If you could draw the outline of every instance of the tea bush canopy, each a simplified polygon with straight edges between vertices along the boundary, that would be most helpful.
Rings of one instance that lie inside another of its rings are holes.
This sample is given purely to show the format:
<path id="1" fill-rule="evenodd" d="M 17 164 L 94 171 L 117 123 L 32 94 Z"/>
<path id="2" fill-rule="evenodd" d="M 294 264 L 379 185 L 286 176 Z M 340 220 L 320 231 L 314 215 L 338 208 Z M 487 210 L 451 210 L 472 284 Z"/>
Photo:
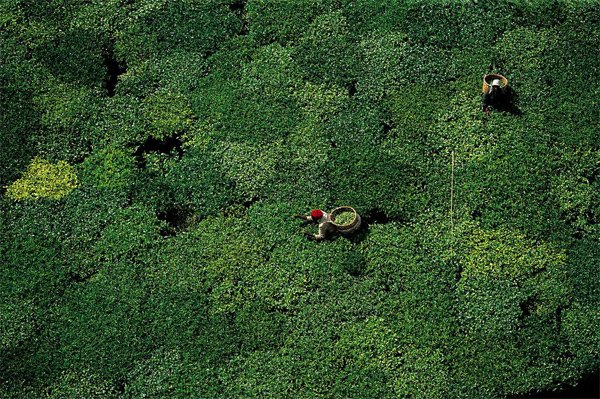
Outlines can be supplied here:
<path id="1" fill-rule="evenodd" d="M 28 199 L 48 198 L 57 200 L 62 198 L 75 188 L 77 187 L 77 176 L 72 166 L 64 161 L 60 161 L 56 164 L 52 164 L 45 160 L 35 157 L 31 162 L 27 169 L 20 178 L 9 185 L 6 190 L 6 196 L 11 199 L 18 201 Z"/>
<path id="2" fill-rule="evenodd" d="M 0 398 L 456 398 L 501 399 L 563 390 L 590 376 L 597 380 L 600 361 L 600 92 L 597 84 L 600 31 L 599 0 L 461 2 L 421 0 L 339 1 L 194 0 L 158 1 L 5 0 L 0 8 Z M 338 236 L 319 243 L 307 241 L 302 232 L 317 232 L 291 217 L 317 208 L 329 212 L 342 205 L 355 208 L 364 226 L 353 237 Z M 488 73 L 504 74 L 514 95 L 515 112 L 481 112 L 481 78 Z"/>

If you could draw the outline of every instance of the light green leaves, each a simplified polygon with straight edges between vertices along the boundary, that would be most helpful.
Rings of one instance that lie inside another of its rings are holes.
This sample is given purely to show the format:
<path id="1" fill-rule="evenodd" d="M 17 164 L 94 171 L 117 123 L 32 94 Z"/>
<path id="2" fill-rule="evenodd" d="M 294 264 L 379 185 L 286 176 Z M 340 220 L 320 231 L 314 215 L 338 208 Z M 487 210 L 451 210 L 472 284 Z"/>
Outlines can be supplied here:
<path id="1" fill-rule="evenodd" d="M 61 199 L 78 186 L 78 179 L 73 168 L 63 160 L 53 164 L 41 158 L 34 158 L 26 171 L 21 178 L 11 184 L 7 187 L 6 196 L 14 200 L 19 201 L 30 199 L 34 199 L 47 198 L 55 200 Z"/>
<path id="2" fill-rule="evenodd" d="M 147 133 L 151 136 L 159 140 L 164 139 L 169 136 L 181 134 L 185 132 L 190 126 L 192 122 L 192 112 L 189 105 L 189 101 L 185 96 L 164 90 L 157 92 L 145 99 L 144 104 L 143 118 L 147 125 Z"/>

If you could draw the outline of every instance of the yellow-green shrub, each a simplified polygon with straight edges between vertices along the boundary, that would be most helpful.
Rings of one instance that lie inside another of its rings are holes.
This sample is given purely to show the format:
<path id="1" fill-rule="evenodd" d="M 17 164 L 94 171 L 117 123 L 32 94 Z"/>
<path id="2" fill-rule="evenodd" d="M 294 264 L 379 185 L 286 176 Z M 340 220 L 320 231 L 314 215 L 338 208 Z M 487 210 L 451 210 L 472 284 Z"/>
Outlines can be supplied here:
<path id="1" fill-rule="evenodd" d="M 65 196 L 78 185 L 78 178 L 70 164 L 64 161 L 60 161 L 54 164 L 36 156 L 31 162 L 26 172 L 17 180 L 7 187 L 6 196 L 18 201 L 22 200 L 44 198 L 59 199 Z"/>

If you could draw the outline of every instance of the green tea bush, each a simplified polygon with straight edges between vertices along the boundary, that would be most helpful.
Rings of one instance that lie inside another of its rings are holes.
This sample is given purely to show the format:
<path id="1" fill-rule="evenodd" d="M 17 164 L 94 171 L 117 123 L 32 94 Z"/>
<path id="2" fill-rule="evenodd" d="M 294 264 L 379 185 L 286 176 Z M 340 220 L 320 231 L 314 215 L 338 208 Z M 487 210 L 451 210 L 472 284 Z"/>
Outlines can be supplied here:
<path id="1" fill-rule="evenodd" d="M 30 65 L 9 64 L 6 59 L 14 52 L 2 45 L 0 52 L 7 54 L 2 59 L 5 63 L 0 70 L 0 88 L 2 95 L 0 95 L 0 106 L 3 111 L 0 115 L 0 138 L 2 142 L 0 149 L 0 186 L 4 186 L 18 177 L 19 173 L 25 169 L 34 153 L 30 143 L 30 137 L 38 128 L 41 114 L 35 109 L 33 101 L 33 85 L 26 83 L 31 81 L 31 76 L 34 72 Z"/>
<path id="2" fill-rule="evenodd" d="M 41 158 L 36 158 L 33 159 L 28 168 L 21 178 L 15 181 L 7 187 L 6 196 L 11 199 L 18 201 L 43 198 L 56 199 L 62 198 L 71 192 L 78 184 L 78 179 L 76 174 L 72 167 L 64 161 L 60 161 L 56 164 L 52 164 Z"/>
<path id="3" fill-rule="evenodd" d="M 135 178 L 135 159 L 127 152 L 118 148 L 108 148 L 100 151 L 87 158 L 82 165 L 80 173 L 82 184 L 89 185 L 97 189 L 118 190 L 126 189 Z"/>
<path id="4" fill-rule="evenodd" d="M 149 137 L 146 130 L 148 121 L 143 119 L 144 112 L 144 108 L 140 107 L 140 99 L 132 95 L 125 94 L 114 96 L 105 100 L 105 106 L 101 111 L 101 118 L 99 124 L 102 133 L 100 143 L 101 146 L 116 146 L 122 148 L 126 148 L 135 143 L 141 143 Z"/>
<path id="5" fill-rule="evenodd" d="M 242 75 L 242 67 L 252 61 L 253 56 L 256 51 L 255 44 L 246 34 L 245 36 L 238 36 L 223 44 L 223 48 L 217 51 L 206 59 L 206 68 L 211 71 L 195 81 L 195 88 L 191 94 L 192 109 L 199 119 L 215 123 L 222 119 L 222 115 L 227 114 L 227 107 L 236 100 L 234 97 Z"/>
<path id="6" fill-rule="evenodd" d="M 74 29 L 64 31 L 58 30 L 49 38 L 44 37 L 45 40 L 34 49 L 33 56 L 41 62 L 56 77 L 66 82 L 75 82 L 83 86 L 100 88 L 106 73 L 103 63 L 102 49 L 105 45 L 104 38 L 92 30 Z"/>
<path id="7" fill-rule="evenodd" d="M 327 121 L 331 115 L 337 113 L 348 101 L 346 91 L 342 88 L 335 85 L 315 84 L 308 82 L 302 87 L 298 87 L 293 94 L 295 98 L 298 102 L 304 113 L 308 123 L 322 123 Z"/>
<path id="8" fill-rule="evenodd" d="M 266 187 L 267 196 L 274 201 L 282 204 L 286 202 L 285 209 L 308 210 L 319 207 L 329 207 L 334 206 L 331 189 L 332 185 L 327 169 L 330 163 L 329 144 L 323 137 L 313 138 L 309 136 L 299 137 L 304 131 L 300 134 L 290 138 L 283 153 L 283 158 L 277 169 L 275 180 L 270 186 Z"/>
<path id="9" fill-rule="evenodd" d="M 119 186 L 115 184 L 107 185 L 89 181 L 84 173 L 82 185 L 63 200 L 64 203 L 60 213 L 60 229 L 63 252 L 63 272 L 68 275 L 70 280 L 84 282 L 103 268 L 101 256 L 96 250 L 96 243 L 106 227 L 114 223 L 120 215 L 119 211 L 127 207 L 130 202 L 130 190 L 128 186 Z"/>
<path id="10" fill-rule="evenodd" d="M 146 122 L 145 131 L 149 136 L 159 140 L 162 140 L 170 136 L 177 136 L 187 131 L 192 123 L 192 112 L 189 106 L 189 101 L 185 96 L 171 93 L 167 91 L 160 91 L 148 97 L 144 101 L 144 108 L 142 118 Z"/>
<path id="11" fill-rule="evenodd" d="M 552 76 L 555 72 L 548 56 L 558 44 L 558 36 L 555 30 L 549 29 L 518 28 L 505 33 L 496 44 L 499 62 L 505 72 L 511 86 L 519 95 L 520 100 L 533 110 L 537 110 L 544 107 L 544 101 L 548 96 L 548 92 L 554 88 L 547 84 L 552 81 Z"/>
<path id="12" fill-rule="evenodd" d="M 398 356 L 402 349 L 394 330 L 390 328 L 389 323 L 383 318 L 369 317 L 364 320 L 348 324 L 339 330 L 339 340 L 333 344 L 337 362 L 346 363 L 346 367 L 340 374 L 354 382 L 350 384 L 337 384 L 333 387 L 337 395 L 370 394 L 385 395 L 382 397 L 391 397 L 389 392 L 394 390 L 391 377 L 401 368 L 402 357 Z"/>
<path id="13" fill-rule="evenodd" d="M 243 202 L 262 197 L 267 188 L 271 183 L 272 179 L 276 172 L 277 165 L 282 161 L 282 142 L 277 142 L 266 146 L 256 146 L 243 143 L 232 143 L 224 146 L 219 152 L 222 164 L 222 174 L 231 180 L 235 185 L 235 191 L 240 197 L 239 201 Z"/>
<path id="14" fill-rule="evenodd" d="M 598 235 L 596 231 L 591 237 L 578 240 L 576 244 L 571 247 L 568 253 L 568 264 L 567 273 L 569 282 L 572 287 L 572 301 L 571 306 L 567 307 L 563 313 L 562 319 L 563 327 L 563 334 L 567 337 L 568 347 L 562 358 L 569 373 L 563 378 L 575 380 L 583 373 L 593 367 L 595 361 L 600 334 L 598 334 L 598 286 L 592 282 L 598 279 L 598 250 L 597 241 Z"/>
<path id="15" fill-rule="evenodd" d="M 425 1 L 417 1 L 410 5 L 405 12 L 405 20 L 401 30 L 406 33 L 414 40 L 422 43 L 444 48 L 484 46 L 488 46 L 492 43 L 499 33 L 514 23 L 510 3 L 499 2 L 492 7 L 486 4 L 478 5 L 467 3 L 459 5 L 446 1 L 436 4 Z"/>
<path id="16" fill-rule="evenodd" d="M 98 263 L 98 269 L 86 278 L 85 284 L 72 284 L 65 291 L 59 305 L 52 307 L 52 322 L 44 329 L 49 341 L 42 343 L 41 353 L 50 353 L 56 350 L 66 354 L 66 357 L 45 359 L 44 363 L 50 362 L 48 367 L 54 371 L 74 369 L 84 369 L 92 363 L 99 379 L 117 380 L 124 377 L 124 366 L 139 358 L 141 353 L 146 350 L 148 344 L 140 335 L 143 327 L 139 324 L 144 316 L 139 310 L 144 300 L 144 288 L 142 282 L 143 259 L 158 236 L 158 226 L 152 212 L 141 207 L 131 207 L 115 214 L 114 222 L 105 227 L 92 247 L 89 255 Z M 102 354 L 121 352 L 108 357 Z"/>
<path id="17" fill-rule="evenodd" d="M 212 260 L 204 256 L 212 249 L 193 245 L 210 224 L 212 227 L 223 220 L 219 218 L 213 218 L 171 237 L 160 239 L 160 245 L 153 251 L 140 258 L 147 265 L 143 270 L 143 286 L 148 295 L 140 310 L 147 319 L 146 332 L 149 342 L 153 348 L 164 348 L 168 350 L 179 349 L 191 359 L 216 365 L 233 351 L 237 344 L 235 332 L 228 317 L 233 313 L 218 312 L 210 307 L 217 302 L 216 297 L 209 298 L 213 286 L 220 283 L 214 279 L 207 279 L 206 265 Z M 218 345 L 211 344 L 217 339 L 222 342 Z M 224 234 L 230 233 L 232 229 L 225 229 Z M 222 240 L 215 243 L 215 247 L 224 242 Z M 215 254 L 214 247 L 211 253 Z"/>
<path id="18" fill-rule="evenodd" d="M 59 222 L 52 215 L 60 214 L 63 205 L 59 202 L 49 200 L 31 201 L 11 204 L 2 200 L 0 223 L 0 249 L 1 277 L 0 302 L 2 306 L 2 317 L 5 322 L 2 326 L 0 340 L 2 347 L 2 360 L 0 367 L 3 377 L 2 386 L 8 385 L 5 390 L 15 392 L 13 388 L 20 386 L 17 392 L 28 390 L 22 388 L 25 380 L 30 380 L 29 385 L 34 385 L 35 374 L 40 374 L 47 360 L 39 354 L 38 338 L 50 319 L 50 310 L 60 297 L 65 285 L 65 272 L 62 260 L 61 237 L 62 229 Z"/>
<path id="19" fill-rule="evenodd" d="M 256 277 L 266 274 L 265 247 L 261 240 L 248 227 L 244 222 L 228 217 L 211 217 L 203 220 L 187 232 L 177 236 L 174 243 L 168 244 L 162 268 L 152 267 L 148 269 L 148 277 L 150 285 L 160 292 L 181 291 L 180 295 L 184 295 L 205 302 L 210 314 L 219 317 L 223 315 L 235 315 L 242 310 L 250 299 L 258 297 Z M 206 243 L 202 247 L 192 248 L 188 244 L 199 241 Z M 160 312 L 165 303 L 155 310 Z M 205 241 L 209 236 L 211 241 Z M 187 257 L 189 261 L 182 262 Z"/>
<path id="20" fill-rule="evenodd" d="M 372 225 L 373 232 L 361 246 L 366 260 L 366 268 L 365 273 L 378 288 L 395 299 L 383 305 L 384 312 L 395 319 L 396 332 L 404 342 L 413 342 L 434 347 L 445 347 L 454 332 L 454 312 L 451 298 L 453 294 L 449 288 L 455 283 L 457 267 L 452 261 L 452 253 L 447 229 L 436 231 L 420 226 L 413 228 L 400 228 L 394 223 L 383 225 Z M 397 314 L 394 308 L 401 308 L 406 310 Z M 436 253 L 435 258 L 428 256 L 429 253 Z M 437 243 L 430 242 L 434 237 Z"/>
<path id="21" fill-rule="evenodd" d="M 304 225 L 299 221 L 294 223 L 291 215 L 298 214 L 307 214 L 311 210 L 300 200 L 296 202 L 271 202 L 261 201 L 254 204 L 247 210 L 248 221 L 252 230 L 262 237 L 263 240 L 272 248 L 285 244 L 289 241 L 298 244 L 303 241 L 299 237 Z M 320 203 L 316 203 L 315 208 L 324 205 Z"/>
<path id="22" fill-rule="evenodd" d="M 127 72 L 119 77 L 119 81 L 117 85 L 118 94 L 125 94 L 143 98 L 148 95 L 148 87 L 150 87 L 161 90 L 165 93 L 186 95 L 197 88 L 199 82 L 206 74 L 207 64 L 206 60 L 195 52 L 183 51 L 176 51 L 163 56 L 157 56 L 146 61 L 128 68 Z"/>
<path id="23" fill-rule="evenodd" d="M 564 354 L 566 349 L 560 336 L 555 335 L 561 332 L 560 312 L 569 305 L 568 298 L 572 289 L 567 279 L 566 257 L 564 251 L 548 243 L 532 241 L 523 236 L 507 230 L 485 231 L 461 225 L 461 234 L 469 234 L 460 249 L 464 256 L 459 262 L 460 279 L 457 285 L 457 292 L 461 334 L 474 347 L 486 347 L 487 349 L 476 354 L 469 350 L 464 356 L 475 356 L 477 361 L 464 363 L 457 373 L 475 373 L 466 378 L 468 391 L 479 392 L 479 395 L 498 395 L 534 390 L 536 381 L 550 381 L 552 374 L 561 367 L 560 361 L 540 361 L 540 357 L 557 359 Z M 493 369 L 497 373 L 482 386 L 477 387 L 474 382 Z M 513 365 L 502 370 L 495 367 L 499 362 Z M 518 373 L 513 372 L 521 364 L 528 364 L 527 368 Z M 477 366 L 477 371 L 470 369 Z"/>
<path id="24" fill-rule="evenodd" d="M 588 234 L 595 230 L 597 223 L 600 218 L 600 197 L 599 182 L 593 177 L 598 168 L 600 152 L 589 149 L 582 152 L 563 156 L 565 165 L 560 174 L 552 178 L 552 191 L 557 197 L 557 201 L 560 207 L 561 217 L 577 232 L 581 234 Z"/>
<path id="25" fill-rule="evenodd" d="M 340 11 L 317 16 L 308 27 L 294 48 L 293 57 L 303 71 L 303 75 L 310 81 L 318 83 L 326 83 L 335 84 L 344 87 L 357 77 L 357 69 L 355 64 L 356 54 L 355 56 L 356 47 L 349 39 L 349 29 L 347 21 Z"/>
<path id="26" fill-rule="evenodd" d="M 327 170 L 328 184 L 331 189 L 335 203 L 342 205 L 352 205 L 359 213 L 382 208 L 390 216 L 401 218 L 406 209 L 403 198 L 414 191 L 414 169 L 390 153 L 394 150 L 382 145 L 384 141 L 384 116 L 370 100 L 358 99 L 350 102 L 330 117 L 324 127 L 324 132 L 333 144 L 329 151 L 329 162 Z"/>
<path id="27" fill-rule="evenodd" d="M 509 127 L 504 120 L 499 119 L 493 128 L 498 135 L 493 146 L 488 146 L 480 156 L 469 161 L 457 168 L 456 183 L 457 206 L 466 212 L 481 216 L 482 222 L 491 227 L 496 227 L 500 224 L 523 230 L 534 236 L 545 237 L 553 236 L 560 237 L 564 232 L 564 225 L 560 222 L 558 204 L 549 192 L 550 180 L 556 166 L 556 149 L 552 142 L 551 136 L 547 133 L 543 119 L 538 115 L 527 115 L 513 122 Z"/>
<path id="28" fill-rule="evenodd" d="M 118 398 L 118 392 L 111 380 L 102 380 L 92 372 L 88 370 L 73 370 L 62 373 L 55 383 L 47 389 L 48 397 L 54 399 L 64 399 L 76 397 L 84 397 L 97 399 L 104 398 Z"/>
<path id="29" fill-rule="evenodd" d="M 32 132 L 29 143 L 37 153 L 42 154 L 46 157 L 55 160 L 80 161 L 91 152 L 93 147 L 98 146 L 101 142 L 103 133 L 99 128 L 100 110 L 103 103 L 98 97 L 98 91 L 78 86 L 53 81 L 47 83 L 46 90 L 34 98 L 34 103 L 41 116 L 40 121 L 41 129 Z"/>
<path id="30" fill-rule="evenodd" d="M 40 3 L 29 0 L 22 1 L 14 1 L 15 5 L 18 5 L 20 9 L 27 12 L 27 14 L 31 19 L 42 22 L 50 26 L 68 21 L 73 17 L 76 12 L 81 10 L 85 2 L 80 0 L 54 1 L 47 3 Z"/>
<path id="31" fill-rule="evenodd" d="M 582 94 L 593 92 L 589 87 L 588 83 L 593 74 L 597 60 L 592 50 L 597 47 L 597 39 L 599 31 L 598 24 L 600 17 L 595 10 L 595 3 L 571 4 L 563 9 L 564 21 L 555 28 L 559 37 L 559 44 L 555 50 L 549 57 L 549 62 L 558 73 L 553 73 L 553 83 L 572 89 L 564 92 L 566 98 L 576 93 Z"/>
<path id="32" fill-rule="evenodd" d="M 192 395 L 204 395 L 208 397 L 219 397 L 222 383 L 216 376 L 216 371 L 212 368 L 213 364 L 204 362 L 202 358 L 189 358 L 183 350 L 173 349 L 157 349 L 146 359 L 141 359 L 134 364 L 127 377 L 127 382 L 122 397 L 129 398 L 134 398 L 150 394 L 155 397 L 166 398 L 166 397 L 183 399 Z"/>
<path id="33" fill-rule="evenodd" d="M 13 301 L 7 296 L 3 301 L 1 310 L 2 316 L 2 330 L 0 333 L 0 346 L 5 350 L 9 350 L 23 342 L 34 334 L 35 324 L 35 307 L 32 299 L 21 300 L 20 302 Z M 8 293 L 14 294 L 12 291 Z"/>
<path id="34" fill-rule="evenodd" d="M 260 268 L 264 267 L 264 260 L 263 249 L 259 241 L 245 231 L 245 226 L 233 220 L 208 219 L 198 227 L 196 239 L 201 240 L 203 236 L 211 237 L 212 245 L 204 247 L 199 256 L 201 272 L 207 280 L 207 284 L 212 287 L 209 298 L 212 313 L 218 314 L 234 312 L 241 308 L 247 301 L 254 297 L 253 292 L 254 286 L 248 278 Z"/>
<path id="35" fill-rule="evenodd" d="M 411 183 L 406 166 L 398 162 L 381 151 L 373 148 L 369 152 L 359 149 L 352 149 L 336 154 L 329 176 L 332 188 L 336 194 L 334 198 L 336 203 L 344 205 L 352 205 L 359 213 L 377 209 L 381 209 L 391 217 L 402 218 L 405 191 L 411 191 Z"/>
<path id="36" fill-rule="evenodd" d="M 346 253 L 350 249 L 341 242 L 331 249 L 329 253 L 315 253 L 316 249 L 303 240 L 299 240 L 292 236 L 285 243 L 274 248 L 269 262 L 266 266 L 269 273 L 263 275 L 264 280 L 259 283 L 263 294 L 265 303 L 283 313 L 289 312 L 296 314 L 302 308 L 302 304 L 307 300 L 311 292 L 317 288 L 327 284 L 327 278 L 331 277 L 332 269 L 342 273 L 345 258 L 352 257 L 352 253 Z M 289 253 L 296 253 L 298 256 L 290 256 Z"/>
<path id="37" fill-rule="evenodd" d="M 401 89 L 406 85 L 412 83 L 424 83 L 432 85 L 442 83 L 454 77 L 457 73 L 449 62 L 447 51 L 438 47 L 429 47 L 411 44 L 408 36 L 400 32 L 392 32 L 384 36 L 374 35 L 366 37 L 360 44 L 364 60 L 361 66 L 361 78 L 357 85 L 357 90 L 379 100 L 387 93 Z"/>
<path id="38" fill-rule="evenodd" d="M 192 0 L 181 3 L 157 3 L 149 1 L 142 1 L 134 3 L 127 25 L 118 33 L 115 49 L 118 55 L 132 65 L 136 65 L 150 58 L 157 53 L 163 54 L 169 52 L 173 48 L 177 48 L 197 52 L 205 57 L 216 50 L 220 44 L 241 30 L 242 22 L 228 9 L 227 4 L 219 0 L 199 1 Z"/>
<path id="39" fill-rule="evenodd" d="M 380 1 L 375 4 L 364 1 L 355 1 L 351 0 L 342 2 L 342 11 L 346 17 L 351 28 L 351 34 L 355 37 L 362 37 L 376 31 L 385 32 L 394 31 L 405 22 L 406 14 L 406 5 L 396 0 Z"/>
<path id="40" fill-rule="evenodd" d="M 401 171 L 404 178 L 402 193 L 399 197 L 403 218 L 413 218 L 429 209 L 434 208 L 446 212 L 448 204 L 447 190 L 451 171 L 451 151 L 460 144 L 470 151 L 469 146 L 473 147 L 482 136 L 477 130 L 477 114 L 476 103 L 465 92 L 458 95 L 450 85 L 439 85 L 435 91 L 425 84 L 406 84 L 401 90 L 390 93 L 384 101 L 389 130 L 385 136 L 382 146 L 388 156 L 401 166 Z M 449 124 L 461 126 L 455 130 L 449 128 Z M 465 137 L 464 132 L 472 132 Z M 451 112 L 449 104 L 453 104 Z M 455 136 L 454 131 L 460 132 Z"/>
<path id="41" fill-rule="evenodd" d="M 265 44 L 276 42 L 283 44 L 294 41 L 304 34 L 306 28 L 313 20 L 318 15 L 333 11 L 335 6 L 335 2 L 326 2 L 318 0 L 312 0 L 304 2 L 283 2 L 275 3 L 264 0 L 249 0 L 246 4 L 247 15 L 250 33 L 256 39 L 259 44 Z"/>
<path id="42" fill-rule="evenodd" d="M 195 96 L 194 108 L 199 118 L 208 120 L 215 129 L 213 134 L 220 138 L 226 138 L 232 140 L 245 140 L 255 142 L 276 140 L 284 137 L 292 131 L 298 122 L 298 111 L 292 94 L 300 78 L 298 68 L 293 64 L 290 50 L 277 44 L 258 49 L 253 55 L 251 60 L 240 65 L 239 79 L 231 80 L 227 77 L 224 81 L 219 75 L 203 79 Z"/>
<path id="43" fill-rule="evenodd" d="M 170 168 L 166 169 L 163 176 L 156 178 L 156 174 L 147 174 L 139 180 L 140 186 L 139 195 L 152 201 L 159 200 L 158 205 L 164 207 L 172 197 L 172 203 L 186 207 L 192 207 L 200 216 L 214 215 L 228 204 L 232 195 L 235 183 L 221 173 L 216 167 L 220 162 L 218 150 L 213 143 L 204 148 L 198 147 L 188 149 L 184 158 L 179 162 L 173 164 Z"/>
<path id="44" fill-rule="evenodd" d="M 220 376 L 223 388 L 221 393 L 222 397 L 229 397 L 250 398 L 258 396 L 266 398 L 275 398 L 286 395 L 295 390 L 295 385 L 289 371 L 289 363 L 286 362 L 286 358 L 276 351 L 266 350 L 257 350 L 245 356 L 238 356 L 233 358 L 229 363 L 228 371 Z"/>

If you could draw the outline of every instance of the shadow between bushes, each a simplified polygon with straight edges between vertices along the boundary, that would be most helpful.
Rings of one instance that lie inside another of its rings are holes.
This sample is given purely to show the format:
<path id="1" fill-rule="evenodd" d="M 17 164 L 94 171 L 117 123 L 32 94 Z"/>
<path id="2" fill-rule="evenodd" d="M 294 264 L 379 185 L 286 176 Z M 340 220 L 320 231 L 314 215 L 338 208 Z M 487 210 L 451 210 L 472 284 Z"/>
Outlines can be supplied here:
<path id="1" fill-rule="evenodd" d="M 600 370 L 585 375 L 575 386 L 566 385 L 562 385 L 559 390 L 548 390 L 536 393 L 533 393 L 516 396 L 510 396 L 509 399 L 596 399 L 600 397 Z"/>
<path id="2" fill-rule="evenodd" d="M 113 97 L 115 94 L 119 76 L 127 72 L 127 65 L 124 63 L 119 63 L 116 59 L 114 55 L 114 43 L 110 43 L 107 47 L 103 49 L 103 54 L 104 64 L 107 70 L 107 74 L 104 83 L 105 88 L 107 92 L 108 97 Z"/>
<path id="3" fill-rule="evenodd" d="M 180 231 L 184 230 L 194 223 L 196 218 L 195 218 L 193 209 L 183 207 L 175 206 L 167 209 L 161 212 L 157 212 L 157 219 L 166 222 L 165 228 L 161 229 L 160 233 L 163 237 L 174 236 Z"/>
<path id="4" fill-rule="evenodd" d="M 350 235 L 338 234 L 343 237 L 344 237 L 353 243 L 358 244 L 365 240 L 368 237 L 370 226 L 374 224 L 387 224 L 393 222 L 402 222 L 402 220 L 398 220 L 390 218 L 384 211 L 378 208 L 374 208 L 361 213 L 360 212 L 362 223 L 361 221 L 361 226 L 358 231 Z"/>
<path id="5" fill-rule="evenodd" d="M 153 137 L 149 137 L 142 143 L 136 147 L 133 154 L 135 158 L 138 168 L 144 168 L 146 164 L 145 154 L 155 152 L 166 154 L 171 154 L 174 150 L 180 160 L 183 156 L 182 140 L 176 135 L 172 135 L 160 140 Z"/>

